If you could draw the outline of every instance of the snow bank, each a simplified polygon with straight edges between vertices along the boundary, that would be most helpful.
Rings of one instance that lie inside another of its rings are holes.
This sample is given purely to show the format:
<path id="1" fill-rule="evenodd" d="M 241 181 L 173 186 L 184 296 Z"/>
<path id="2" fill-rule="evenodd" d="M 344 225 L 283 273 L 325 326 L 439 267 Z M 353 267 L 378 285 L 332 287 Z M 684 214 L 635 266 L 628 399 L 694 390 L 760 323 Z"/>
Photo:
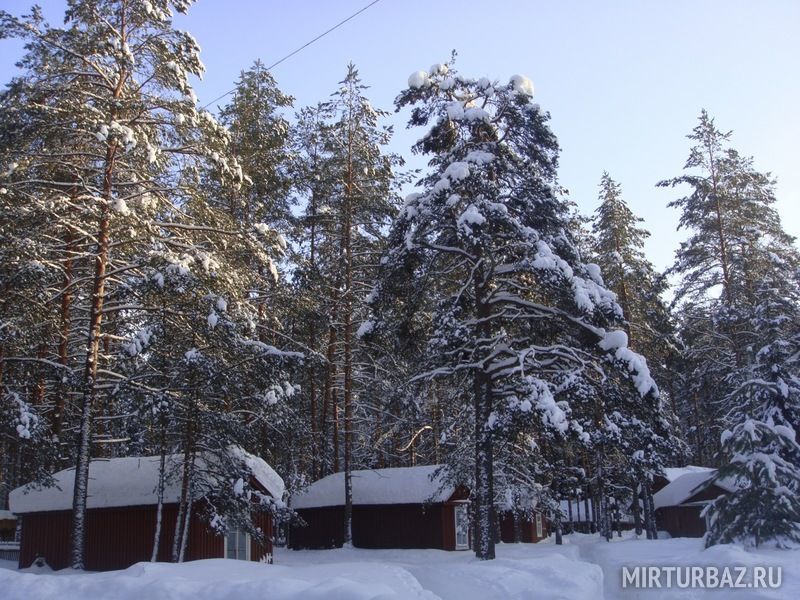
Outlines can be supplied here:
<path id="1" fill-rule="evenodd" d="M 269 598 L 273 600 L 395 600 L 497 600 L 539 598 L 550 600 L 579 600 L 629 598 L 700 600 L 713 597 L 745 600 L 800 597 L 800 551 L 757 550 L 748 552 L 736 545 L 721 545 L 705 550 L 701 539 L 635 540 L 627 532 L 624 539 L 613 538 L 610 544 L 596 535 L 565 534 L 563 547 L 548 541 L 536 544 L 498 544 L 496 561 L 477 561 L 471 553 L 434 550 L 375 550 L 347 549 L 312 551 L 288 551 L 276 548 L 276 565 L 220 559 L 205 560 L 180 564 L 140 563 L 122 571 L 103 573 L 33 573 L 0 568 L 0 594 L 4 600 L 72 600 L 166 598 L 173 600 L 238 600 L 242 598 Z M 641 565 L 776 566 L 783 567 L 783 584 L 778 590 L 759 590 L 657 589 L 621 589 L 621 568 Z"/>
<path id="2" fill-rule="evenodd" d="M 160 457 L 156 456 L 119 458 L 105 460 L 95 459 L 90 464 L 87 507 L 94 508 L 149 505 L 157 503 L 157 490 Z M 72 509 L 75 470 L 71 467 L 53 474 L 56 486 L 38 489 L 23 486 L 11 491 L 9 498 L 11 511 L 18 514 L 52 511 L 68 510 Z M 284 492 L 284 481 L 265 461 L 239 449 L 234 450 L 251 471 L 255 479 L 275 498 L 280 500 Z M 182 455 L 169 455 L 166 464 L 167 478 L 165 482 L 164 501 L 170 503 L 179 501 L 181 485 L 180 477 L 173 476 L 181 469 Z"/>
<path id="3" fill-rule="evenodd" d="M 596 596 L 608 599 L 685 600 L 703 600 L 709 598 L 743 600 L 792 599 L 800 597 L 800 550 L 786 551 L 763 549 L 748 551 L 737 545 L 719 545 L 704 550 L 702 538 L 679 538 L 663 540 L 623 539 L 614 538 L 611 544 L 601 541 L 594 535 L 596 542 L 587 536 L 586 541 L 579 543 L 580 557 L 601 567 L 604 574 L 604 594 Z M 782 586 L 778 589 L 726 589 L 712 590 L 700 588 L 689 589 L 669 588 L 643 590 L 632 588 L 623 589 L 621 573 L 623 565 L 629 568 L 639 566 L 667 566 L 686 567 L 701 566 L 730 567 L 779 566 L 783 568 Z"/>
<path id="4" fill-rule="evenodd" d="M 429 501 L 438 502 L 446 501 L 455 492 L 455 486 L 449 484 L 442 486 L 443 476 L 434 476 L 440 465 L 352 471 L 353 505 L 407 504 L 417 504 Z M 340 472 L 328 476 L 314 483 L 304 491 L 292 496 L 290 506 L 296 509 L 344 505 L 345 496 L 344 487 L 344 473 Z"/>
<path id="5" fill-rule="evenodd" d="M 471 553 L 459 553 L 436 550 L 370 550 L 348 549 L 313 551 L 285 551 L 277 548 L 275 565 L 220 559 L 205 560 L 180 564 L 139 563 L 123 571 L 88 574 L 62 572 L 46 574 L 0 570 L 0 587 L 4 600 L 36 599 L 87 600 L 112 597 L 116 600 L 139 600 L 146 598 L 181 600 L 239 600 L 243 598 L 268 598 L 272 600 L 435 600 L 439 599 L 480 600 L 526 599 L 534 596 L 552 600 L 601 599 L 603 575 L 599 568 L 578 559 L 576 547 L 547 544 L 499 544 L 495 561 L 477 561 Z"/>

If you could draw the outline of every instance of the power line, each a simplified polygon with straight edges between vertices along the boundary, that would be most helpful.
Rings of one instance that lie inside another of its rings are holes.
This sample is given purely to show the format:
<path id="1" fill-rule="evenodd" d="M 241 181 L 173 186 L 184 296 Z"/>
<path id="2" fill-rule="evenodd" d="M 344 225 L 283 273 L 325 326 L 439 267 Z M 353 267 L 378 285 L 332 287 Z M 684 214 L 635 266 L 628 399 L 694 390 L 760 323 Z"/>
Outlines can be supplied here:
<path id="1" fill-rule="evenodd" d="M 381 0 L 374 0 L 368 4 L 338 23 L 319 35 L 266 68 L 269 71 L 286 60 L 290 58 L 317 41 L 346 23 L 379 2 Z M 209 102 L 201 108 L 205 108 L 237 90 L 234 88 Z"/>

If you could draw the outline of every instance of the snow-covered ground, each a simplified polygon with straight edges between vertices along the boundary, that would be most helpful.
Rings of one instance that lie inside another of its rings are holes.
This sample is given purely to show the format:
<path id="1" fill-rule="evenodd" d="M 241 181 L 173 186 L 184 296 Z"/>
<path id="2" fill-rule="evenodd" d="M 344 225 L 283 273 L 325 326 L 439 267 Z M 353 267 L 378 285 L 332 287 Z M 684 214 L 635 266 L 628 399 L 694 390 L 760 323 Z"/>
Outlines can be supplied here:
<path id="1" fill-rule="evenodd" d="M 430 550 L 379 550 L 277 551 L 275 565 L 216 559 L 178 565 L 141 563 L 118 572 L 79 574 L 66 570 L 59 572 L 16 572 L 8 562 L 0 564 L 0 596 L 5 600 L 90 600 L 101 598 L 124 600 L 160 599 L 181 600 L 271 599 L 379 600 L 398 599 L 429 599 L 479 600 L 536 598 L 577 600 L 631 598 L 661 599 L 730 598 L 737 600 L 800 598 L 800 550 L 747 552 L 736 546 L 720 546 L 704 551 L 700 539 L 679 539 L 654 541 L 623 539 L 608 544 L 595 536 L 572 535 L 560 547 L 548 542 L 537 544 L 500 544 L 497 561 L 477 562 L 471 553 Z M 629 590 L 621 589 L 621 566 L 650 565 L 783 566 L 783 583 L 779 590 L 734 589 L 716 590 L 691 589 Z"/>

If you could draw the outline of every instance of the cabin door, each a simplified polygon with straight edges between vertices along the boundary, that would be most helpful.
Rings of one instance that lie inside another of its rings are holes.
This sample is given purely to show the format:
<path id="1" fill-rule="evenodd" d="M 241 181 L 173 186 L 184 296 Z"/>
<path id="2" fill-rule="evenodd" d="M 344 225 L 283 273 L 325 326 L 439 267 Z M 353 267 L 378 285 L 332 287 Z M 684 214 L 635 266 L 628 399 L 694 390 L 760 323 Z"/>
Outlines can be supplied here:
<path id="1" fill-rule="evenodd" d="M 465 550 L 469 549 L 469 526 L 468 509 L 466 503 L 459 503 L 454 506 L 455 532 L 455 550 Z"/>

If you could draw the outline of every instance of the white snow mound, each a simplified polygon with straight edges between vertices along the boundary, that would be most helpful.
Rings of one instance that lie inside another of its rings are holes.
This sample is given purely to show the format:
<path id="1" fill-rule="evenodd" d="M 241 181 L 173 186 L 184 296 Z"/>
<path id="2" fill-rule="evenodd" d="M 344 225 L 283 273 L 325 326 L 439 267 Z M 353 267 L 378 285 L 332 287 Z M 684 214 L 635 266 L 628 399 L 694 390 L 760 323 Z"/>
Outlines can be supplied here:
<path id="1" fill-rule="evenodd" d="M 430 80 L 427 72 L 423 71 L 416 71 L 409 76 L 408 81 L 408 87 L 412 89 L 417 89 L 426 87 L 430 85 Z"/>
<path id="2" fill-rule="evenodd" d="M 515 74 L 510 79 L 510 83 L 516 93 L 532 97 L 534 94 L 534 86 L 532 81 L 525 75 Z"/>

